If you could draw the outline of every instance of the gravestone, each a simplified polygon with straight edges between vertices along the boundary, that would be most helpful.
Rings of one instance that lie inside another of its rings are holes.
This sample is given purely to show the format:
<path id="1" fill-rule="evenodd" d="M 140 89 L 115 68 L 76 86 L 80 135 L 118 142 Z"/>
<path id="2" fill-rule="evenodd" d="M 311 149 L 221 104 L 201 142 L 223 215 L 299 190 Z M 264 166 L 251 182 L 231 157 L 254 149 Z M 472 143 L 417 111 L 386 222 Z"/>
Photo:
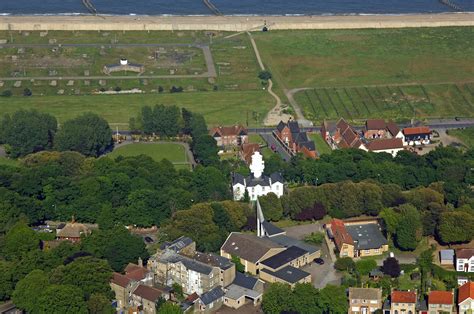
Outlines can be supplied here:
<path id="1" fill-rule="evenodd" d="M 52 80 L 49 85 L 54 87 L 57 86 L 57 81 L 56 80 Z"/>
<path id="2" fill-rule="evenodd" d="M 21 87 L 22 83 L 22 81 L 15 81 L 14 86 L 16 88 L 17 88 Z"/>
<path id="3" fill-rule="evenodd" d="M 106 80 L 99 80 L 99 85 L 101 86 L 105 86 L 106 84 Z"/>
<path id="4" fill-rule="evenodd" d="M 57 71 L 55 70 L 49 70 L 48 73 L 49 76 L 56 76 L 57 75 Z"/>
<path id="5" fill-rule="evenodd" d="M 90 86 L 90 81 L 89 80 L 85 80 L 84 83 L 85 86 Z"/>
<path id="6" fill-rule="evenodd" d="M 73 80 L 69 80 L 67 83 L 67 86 L 73 86 L 74 85 L 74 81 Z"/>
<path id="7" fill-rule="evenodd" d="M 57 42 L 57 40 L 55 39 L 49 39 L 49 44 L 56 44 Z"/>
<path id="8" fill-rule="evenodd" d="M 3 87 L 4 86 L 4 82 L 2 81 L 0 81 L 0 87 Z"/>
<path id="9" fill-rule="evenodd" d="M 0 39 L 0 44 L 7 44 L 8 40 L 6 39 Z"/>
<path id="10" fill-rule="evenodd" d="M 64 93 L 64 89 L 59 89 L 57 93 L 59 95 L 63 95 Z"/>
<path id="11" fill-rule="evenodd" d="M 84 70 L 84 76 L 89 76 L 90 75 L 90 71 L 88 70 Z"/>
<path id="12" fill-rule="evenodd" d="M 12 60 L 13 61 L 17 61 L 18 60 L 18 56 L 14 55 L 11 56 Z"/>
<path id="13" fill-rule="evenodd" d="M 48 33 L 47 31 L 42 31 L 44 32 L 40 32 L 40 37 L 45 37 L 49 34 Z"/>
<path id="14" fill-rule="evenodd" d="M 17 53 L 20 54 L 24 54 L 25 52 L 25 48 L 18 48 L 18 49 Z"/>

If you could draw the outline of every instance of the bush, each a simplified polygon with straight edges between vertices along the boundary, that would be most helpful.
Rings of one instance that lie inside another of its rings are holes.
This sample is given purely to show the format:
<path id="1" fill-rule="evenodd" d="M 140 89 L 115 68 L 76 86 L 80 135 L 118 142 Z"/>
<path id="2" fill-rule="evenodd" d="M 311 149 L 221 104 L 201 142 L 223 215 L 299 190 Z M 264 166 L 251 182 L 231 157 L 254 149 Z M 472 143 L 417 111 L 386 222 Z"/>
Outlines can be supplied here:
<path id="1" fill-rule="evenodd" d="M 10 90 L 7 90 L 3 91 L 1 95 L 4 97 L 11 97 L 12 95 L 12 91 Z"/>
<path id="2" fill-rule="evenodd" d="M 29 88 L 25 88 L 23 92 L 23 96 L 30 97 L 28 96 L 32 96 L 32 92 Z"/>
<path id="3" fill-rule="evenodd" d="M 183 88 L 181 86 L 177 87 L 176 86 L 172 86 L 170 90 L 170 93 L 178 93 L 183 92 Z"/>
<path id="4" fill-rule="evenodd" d="M 401 269 L 399 263 L 397 259 L 393 257 L 389 257 L 383 261 L 383 265 L 381 269 L 383 273 L 392 277 L 393 278 L 400 276 Z"/>
<path id="5" fill-rule="evenodd" d="M 258 77 L 259 78 L 262 80 L 266 81 L 272 78 L 272 76 L 271 72 L 270 72 L 266 70 L 259 72 Z"/>
<path id="6" fill-rule="evenodd" d="M 158 87 L 158 92 L 160 93 L 164 92 L 164 88 L 161 86 Z"/>
<path id="7" fill-rule="evenodd" d="M 357 271 L 360 275 L 369 275 L 370 271 L 371 271 L 376 268 L 377 268 L 377 264 L 375 260 L 371 259 L 362 259 L 364 260 L 360 260 L 355 263 L 355 267 Z"/>
<path id="8" fill-rule="evenodd" d="M 344 257 L 342 258 L 338 258 L 334 265 L 335 269 L 341 271 L 347 271 L 352 272 L 355 268 L 355 264 L 351 257 Z"/>
<path id="9" fill-rule="evenodd" d="M 314 232 L 309 235 L 305 237 L 305 241 L 310 243 L 317 244 L 322 244 L 324 239 L 324 233 L 320 232 Z"/>
<path id="10" fill-rule="evenodd" d="M 120 92 L 122 90 L 121 87 L 117 86 L 116 86 L 114 90 L 117 92 Z"/>

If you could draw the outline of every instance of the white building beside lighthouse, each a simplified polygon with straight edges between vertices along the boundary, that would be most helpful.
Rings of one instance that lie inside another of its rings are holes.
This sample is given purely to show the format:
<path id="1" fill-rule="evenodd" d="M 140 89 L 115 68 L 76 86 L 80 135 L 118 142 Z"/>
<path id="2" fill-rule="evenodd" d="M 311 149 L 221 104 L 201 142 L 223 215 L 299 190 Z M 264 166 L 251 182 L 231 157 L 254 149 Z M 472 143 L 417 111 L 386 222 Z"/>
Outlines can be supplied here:
<path id="1" fill-rule="evenodd" d="M 247 178 L 237 173 L 232 173 L 232 184 L 234 200 L 238 201 L 244 198 L 246 190 L 251 201 L 256 201 L 259 196 L 267 195 L 269 193 L 273 193 L 280 197 L 283 195 L 284 184 L 282 176 L 278 173 L 274 173 L 269 176 L 264 175 L 263 172 L 265 167 L 262 155 L 258 152 L 255 152 L 252 156 L 252 161 L 249 168 L 250 168 L 251 173 Z"/>

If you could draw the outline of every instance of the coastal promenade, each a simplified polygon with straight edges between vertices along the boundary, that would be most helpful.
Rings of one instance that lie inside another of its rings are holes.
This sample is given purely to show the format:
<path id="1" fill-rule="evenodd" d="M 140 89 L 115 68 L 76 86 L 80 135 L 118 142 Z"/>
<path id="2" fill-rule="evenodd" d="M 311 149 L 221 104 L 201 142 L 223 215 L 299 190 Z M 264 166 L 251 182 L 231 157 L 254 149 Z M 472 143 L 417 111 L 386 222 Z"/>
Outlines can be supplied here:
<path id="1" fill-rule="evenodd" d="M 116 30 L 123 31 L 174 31 L 197 30 L 230 31 L 255 31 L 260 30 L 265 26 L 270 30 L 313 29 L 343 29 L 376 28 L 432 27 L 455 26 L 474 26 L 474 13 L 448 13 L 444 14 L 389 15 L 339 16 L 102 16 L 0 16 L 0 30 L 39 30 L 43 31 L 52 30 L 74 30 L 95 31 L 99 30 L 108 31 Z"/>

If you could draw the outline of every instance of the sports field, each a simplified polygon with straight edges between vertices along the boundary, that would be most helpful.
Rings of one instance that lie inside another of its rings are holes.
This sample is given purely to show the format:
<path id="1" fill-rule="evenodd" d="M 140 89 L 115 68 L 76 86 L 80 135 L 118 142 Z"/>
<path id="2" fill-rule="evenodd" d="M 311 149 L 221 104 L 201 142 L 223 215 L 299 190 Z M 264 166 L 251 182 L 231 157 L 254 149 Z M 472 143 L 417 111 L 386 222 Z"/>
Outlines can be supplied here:
<path id="1" fill-rule="evenodd" d="M 132 156 L 145 155 L 149 156 L 156 161 L 160 161 L 166 159 L 175 164 L 184 165 L 188 164 L 188 162 L 185 150 L 183 146 L 179 144 L 167 143 L 133 143 L 115 149 L 112 153 L 108 154 L 109 157 L 114 158 L 120 156 L 127 157 Z"/>

